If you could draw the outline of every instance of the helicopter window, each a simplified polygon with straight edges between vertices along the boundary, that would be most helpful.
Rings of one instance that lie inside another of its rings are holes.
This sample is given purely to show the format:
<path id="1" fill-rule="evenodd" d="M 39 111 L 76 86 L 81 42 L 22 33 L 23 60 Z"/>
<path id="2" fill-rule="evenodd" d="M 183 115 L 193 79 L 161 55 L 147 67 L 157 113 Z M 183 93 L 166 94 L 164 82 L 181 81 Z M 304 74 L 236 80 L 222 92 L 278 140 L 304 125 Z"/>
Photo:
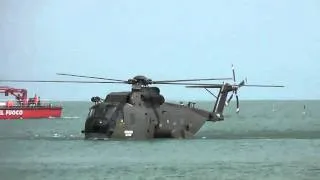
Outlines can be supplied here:
<path id="1" fill-rule="evenodd" d="M 100 107 L 98 108 L 94 111 L 94 117 L 98 118 L 102 118 L 103 117 L 105 113 L 104 114 L 105 110 L 105 109 Z"/>
<path id="2" fill-rule="evenodd" d="M 93 117 L 95 110 L 96 109 L 90 109 L 88 116 L 91 117 Z"/>
<path id="3" fill-rule="evenodd" d="M 90 117 L 99 118 L 105 118 L 110 119 L 116 110 L 117 108 L 116 106 L 112 105 L 108 104 L 110 105 L 102 106 L 98 106 L 94 108 L 90 109 L 88 116 Z"/>
<path id="4" fill-rule="evenodd" d="M 105 115 L 104 113 L 105 118 L 110 119 L 116 110 L 116 106 L 112 105 L 107 105 L 104 109 L 105 111 Z"/>

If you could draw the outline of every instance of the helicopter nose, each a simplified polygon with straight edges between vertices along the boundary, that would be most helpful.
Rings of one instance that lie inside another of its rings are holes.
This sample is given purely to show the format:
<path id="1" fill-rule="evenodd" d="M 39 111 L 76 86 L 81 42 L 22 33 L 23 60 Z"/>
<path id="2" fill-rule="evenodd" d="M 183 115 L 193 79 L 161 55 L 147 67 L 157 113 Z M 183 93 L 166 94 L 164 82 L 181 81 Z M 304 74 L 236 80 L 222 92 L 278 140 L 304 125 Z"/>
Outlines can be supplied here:
<path id="1" fill-rule="evenodd" d="M 95 119 L 95 124 L 98 126 L 105 126 L 109 123 L 108 122 L 107 120 L 99 119 Z"/>
<path id="2" fill-rule="evenodd" d="M 95 121 L 92 128 L 93 132 L 93 133 L 97 133 L 106 135 L 108 137 L 112 135 L 114 130 L 114 128 L 112 124 L 113 123 L 106 119 L 97 119 L 93 120 Z"/>

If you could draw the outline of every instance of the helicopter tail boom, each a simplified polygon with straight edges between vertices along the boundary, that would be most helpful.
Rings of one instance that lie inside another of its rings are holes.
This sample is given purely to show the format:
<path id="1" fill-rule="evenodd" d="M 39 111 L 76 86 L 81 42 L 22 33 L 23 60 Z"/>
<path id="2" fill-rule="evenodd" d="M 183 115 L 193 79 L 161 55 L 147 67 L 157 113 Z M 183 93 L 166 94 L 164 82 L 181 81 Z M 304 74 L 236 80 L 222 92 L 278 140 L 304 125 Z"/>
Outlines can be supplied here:
<path id="1" fill-rule="evenodd" d="M 228 84 L 226 84 L 222 86 L 221 85 L 218 96 L 213 109 L 213 113 L 215 113 L 216 117 L 214 120 L 222 120 L 224 119 L 223 114 L 223 112 L 227 98 L 229 92 L 232 91 L 232 87 Z"/>

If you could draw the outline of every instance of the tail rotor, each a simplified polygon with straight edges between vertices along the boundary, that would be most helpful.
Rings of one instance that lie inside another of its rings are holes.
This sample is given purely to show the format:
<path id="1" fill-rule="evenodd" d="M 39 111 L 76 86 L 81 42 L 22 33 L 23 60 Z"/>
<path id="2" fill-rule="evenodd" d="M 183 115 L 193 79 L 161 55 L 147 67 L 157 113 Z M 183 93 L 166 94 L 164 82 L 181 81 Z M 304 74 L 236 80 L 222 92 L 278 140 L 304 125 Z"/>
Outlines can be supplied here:
<path id="1" fill-rule="evenodd" d="M 233 64 L 232 65 L 233 81 L 232 90 L 233 88 L 231 96 L 229 98 L 226 102 L 225 104 L 227 107 L 235 94 L 236 99 L 236 103 L 237 107 L 236 112 L 239 113 L 240 109 L 239 104 L 238 89 L 245 84 L 245 81 L 244 80 L 242 81 L 237 85 L 236 83 L 236 79 L 235 72 Z"/>
<path id="2" fill-rule="evenodd" d="M 204 88 L 213 95 L 214 94 L 209 91 L 208 89 L 210 88 L 215 89 L 220 89 L 218 96 L 213 96 L 217 97 L 217 100 L 213 109 L 213 113 L 214 112 L 220 116 L 221 116 L 222 113 L 225 106 L 228 106 L 230 102 L 235 95 L 236 99 L 236 107 L 237 107 L 236 111 L 238 114 L 240 110 L 240 106 L 238 92 L 239 88 L 244 87 L 242 86 L 253 87 L 285 87 L 282 85 L 251 85 L 253 84 L 248 85 L 247 82 L 247 78 L 246 78 L 239 83 L 237 85 L 235 72 L 233 64 L 232 66 L 232 70 L 233 76 L 232 81 L 233 79 L 233 83 L 212 84 L 209 85 L 207 84 L 188 85 L 185 87 L 190 88 Z M 232 93 L 228 99 L 228 93 Z"/>

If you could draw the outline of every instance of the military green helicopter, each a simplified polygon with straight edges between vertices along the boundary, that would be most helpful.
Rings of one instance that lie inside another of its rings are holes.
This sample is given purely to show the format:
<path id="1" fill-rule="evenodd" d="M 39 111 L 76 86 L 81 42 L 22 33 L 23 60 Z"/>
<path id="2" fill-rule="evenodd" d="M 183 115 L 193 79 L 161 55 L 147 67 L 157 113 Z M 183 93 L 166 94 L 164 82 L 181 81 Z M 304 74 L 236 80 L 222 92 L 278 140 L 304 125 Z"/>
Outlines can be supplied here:
<path id="1" fill-rule="evenodd" d="M 132 86 L 130 91 L 118 92 L 111 92 L 103 99 L 98 96 L 91 97 L 91 101 L 95 104 L 90 108 L 82 133 L 84 133 L 86 139 L 106 139 L 110 138 L 119 139 L 140 139 L 163 138 L 189 138 L 194 136 L 207 121 L 215 122 L 224 120 L 223 111 L 226 105 L 230 102 L 234 95 L 236 96 L 237 112 L 239 112 L 239 108 L 238 89 L 243 86 L 260 87 L 285 87 L 276 85 L 248 85 L 243 81 L 236 85 L 235 72 L 232 65 L 233 78 L 221 78 L 169 80 L 154 81 L 144 76 L 139 75 L 127 80 L 122 80 L 72 74 L 58 73 L 59 75 L 86 78 L 103 80 L 105 81 L 44 81 L 22 80 L 0 80 L 0 82 L 51 82 L 74 83 L 112 83 L 129 84 Z M 167 102 L 157 86 L 150 86 L 154 84 L 182 85 L 188 88 L 203 88 L 216 98 L 212 112 L 195 107 L 195 102 L 190 102 L 186 105 Z M 233 80 L 233 83 L 224 83 L 218 84 L 190 83 L 190 81 L 201 81 L 203 80 Z M 219 89 L 218 95 L 214 95 L 209 89 Z M 228 100 L 227 97 L 230 92 L 232 93 Z"/>

